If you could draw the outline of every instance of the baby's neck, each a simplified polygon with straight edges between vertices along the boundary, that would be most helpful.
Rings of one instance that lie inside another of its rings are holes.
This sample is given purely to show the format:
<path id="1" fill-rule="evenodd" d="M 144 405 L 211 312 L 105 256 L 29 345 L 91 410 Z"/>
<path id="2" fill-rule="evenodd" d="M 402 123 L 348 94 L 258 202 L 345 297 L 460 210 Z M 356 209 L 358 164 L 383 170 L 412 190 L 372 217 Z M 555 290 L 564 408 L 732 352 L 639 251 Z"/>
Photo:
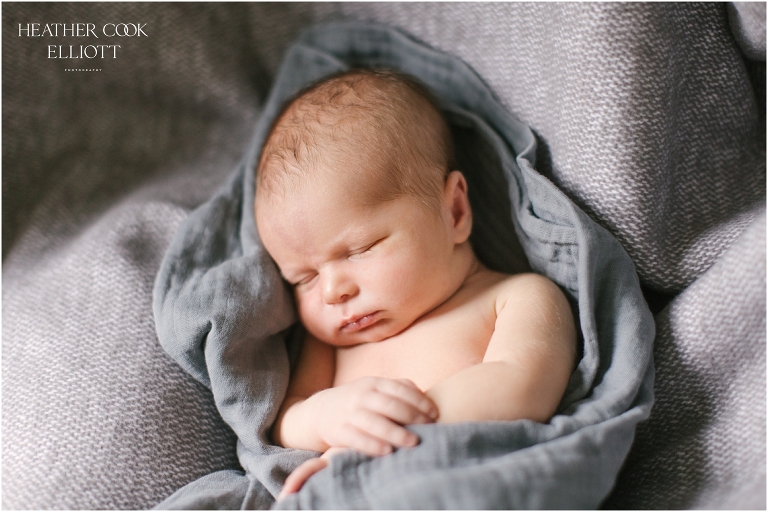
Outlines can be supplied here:
<path id="1" fill-rule="evenodd" d="M 455 295 L 458 291 L 477 279 L 487 270 L 477 258 L 468 241 L 456 246 L 453 256 L 453 262 L 448 279 L 451 284 L 447 291 L 448 293 L 436 308 Z"/>
<path id="2" fill-rule="evenodd" d="M 457 261 L 458 274 L 461 276 L 460 284 L 456 290 L 457 291 L 484 273 L 488 270 L 478 259 L 469 243 L 465 242 L 463 245 L 464 247 L 457 248 Z"/>

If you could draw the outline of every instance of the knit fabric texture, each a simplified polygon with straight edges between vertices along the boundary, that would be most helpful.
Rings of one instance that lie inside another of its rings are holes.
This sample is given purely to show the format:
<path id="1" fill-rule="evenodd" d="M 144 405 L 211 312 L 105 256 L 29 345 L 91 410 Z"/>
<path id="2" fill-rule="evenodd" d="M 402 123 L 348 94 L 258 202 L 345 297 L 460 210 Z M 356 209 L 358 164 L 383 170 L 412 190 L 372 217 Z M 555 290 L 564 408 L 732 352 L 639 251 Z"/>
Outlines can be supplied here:
<path id="1" fill-rule="evenodd" d="M 658 508 L 660 496 L 665 508 L 765 509 L 766 451 L 763 441 L 766 434 L 766 387 L 757 384 L 765 381 L 766 277 L 766 222 L 764 210 L 720 260 L 657 316 L 656 361 L 656 401 L 651 419 L 638 427 L 635 444 L 607 508 Z"/>

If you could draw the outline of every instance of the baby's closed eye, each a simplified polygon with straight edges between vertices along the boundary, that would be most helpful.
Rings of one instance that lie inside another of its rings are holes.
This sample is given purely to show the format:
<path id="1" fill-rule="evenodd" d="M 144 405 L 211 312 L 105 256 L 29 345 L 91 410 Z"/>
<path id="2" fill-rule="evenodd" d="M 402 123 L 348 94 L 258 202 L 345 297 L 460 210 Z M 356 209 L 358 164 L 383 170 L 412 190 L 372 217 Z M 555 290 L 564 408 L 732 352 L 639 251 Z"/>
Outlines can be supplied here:
<path id="1" fill-rule="evenodd" d="M 318 273 L 309 274 L 290 279 L 284 275 L 283 278 L 293 287 L 303 286 L 309 284 L 317 277 Z"/>
<path id="2" fill-rule="evenodd" d="M 378 239 L 372 243 L 366 245 L 358 249 L 353 250 L 348 254 L 348 259 L 353 259 L 363 257 L 367 254 L 371 252 L 371 250 L 387 237 L 383 237 Z"/>

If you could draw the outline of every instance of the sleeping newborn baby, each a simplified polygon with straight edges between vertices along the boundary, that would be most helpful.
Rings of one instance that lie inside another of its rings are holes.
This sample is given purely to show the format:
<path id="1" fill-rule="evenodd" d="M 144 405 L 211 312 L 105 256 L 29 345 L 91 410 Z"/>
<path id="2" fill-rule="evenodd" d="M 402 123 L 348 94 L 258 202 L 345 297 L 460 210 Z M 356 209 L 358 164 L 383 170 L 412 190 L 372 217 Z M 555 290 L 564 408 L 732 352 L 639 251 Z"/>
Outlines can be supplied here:
<path id="1" fill-rule="evenodd" d="M 272 432 L 273 441 L 281 446 L 324 452 L 323 456 L 303 463 L 287 479 L 282 494 L 294 492 L 338 450 L 353 449 L 375 457 L 418 444 L 418 437 L 406 425 L 439 422 L 528 419 L 546 423 L 556 411 L 574 366 L 576 347 L 574 319 L 564 294 L 552 281 L 532 273 L 508 275 L 489 270 L 478 261 L 469 242 L 472 219 L 465 178 L 455 164 L 450 131 L 428 90 L 407 76 L 381 70 L 356 70 L 332 77 L 304 91 L 285 108 L 269 134 L 258 165 L 255 213 L 260 238 L 294 292 L 299 314 L 307 335 Z"/>

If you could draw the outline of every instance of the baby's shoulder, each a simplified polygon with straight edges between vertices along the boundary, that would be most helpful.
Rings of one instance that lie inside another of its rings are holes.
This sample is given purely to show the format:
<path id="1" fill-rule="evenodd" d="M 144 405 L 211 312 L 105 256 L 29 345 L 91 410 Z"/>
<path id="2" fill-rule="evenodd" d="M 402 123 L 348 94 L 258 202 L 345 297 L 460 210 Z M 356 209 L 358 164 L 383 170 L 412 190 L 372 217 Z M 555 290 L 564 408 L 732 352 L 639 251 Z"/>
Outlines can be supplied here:
<path id="1" fill-rule="evenodd" d="M 510 306 L 520 312 L 531 310 L 544 311 L 552 308 L 557 309 L 568 302 L 560 289 L 553 281 L 539 274 L 531 273 L 505 274 L 482 267 L 470 276 L 459 291 L 440 309 L 454 310 L 457 305 L 462 304 L 475 309 L 479 307 L 487 311 L 487 315 L 498 316 L 505 307 Z"/>
<path id="2" fill-rule="evenodd" d="M 493 297 L 497 312 L 504 308 L 510 302 L 514 303 L 516 307 L 523 307 L 527 304 L 538 304 L 550 302 L 552 299 L 565 297 L 563 293 L 553 281 L 546 277 L 535 273 L 501 274 L 495 273 L 495 279 L 489 279 L 488 293 Z"/>

